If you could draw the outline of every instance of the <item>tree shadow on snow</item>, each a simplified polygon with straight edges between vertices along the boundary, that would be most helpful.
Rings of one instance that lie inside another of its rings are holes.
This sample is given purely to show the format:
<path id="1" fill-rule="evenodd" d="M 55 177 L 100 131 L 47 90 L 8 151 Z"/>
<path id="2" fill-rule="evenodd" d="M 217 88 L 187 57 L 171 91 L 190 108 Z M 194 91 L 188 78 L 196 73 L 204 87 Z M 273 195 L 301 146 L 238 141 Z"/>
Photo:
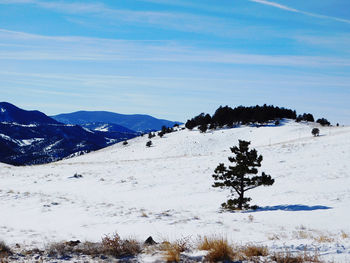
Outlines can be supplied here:
<path id="1" fill-rule="evenodd" d="M 271 211 L 276 211 L 280 210 L 281 211 L 306 211 L 323 210 L 332 209 L 332 207 L 318 205 L 314 206 L 310 206 L 297 204 L 298 205 L 282 205 L 272 206 L 260 207 L 257 209 L 249 212 Z"/>

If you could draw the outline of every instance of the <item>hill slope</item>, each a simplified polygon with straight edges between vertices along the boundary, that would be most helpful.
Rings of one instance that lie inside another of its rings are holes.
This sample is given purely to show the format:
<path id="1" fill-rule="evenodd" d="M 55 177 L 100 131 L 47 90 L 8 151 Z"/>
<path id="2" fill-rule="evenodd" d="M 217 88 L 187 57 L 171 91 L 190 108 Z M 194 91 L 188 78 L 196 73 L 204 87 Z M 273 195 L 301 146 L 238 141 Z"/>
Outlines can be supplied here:
<path id="1" fill-rule="evenodd" d="M 51 164 L 31 167 L 14 167 L 0 164 L 1 193 L 0 210 L 8 212 L 0 217 L 0 235 L 5 241 L 15 243 L 24 241 L 42 244 L 43 240 L 79 239 L 99 240 L 102 235 L 117 231 L 123 236 L 133 235 L 144 240 L 150 235 L 156 238 L 168 238 L 172 240 L 186 236 L 209 235 L 225 235 L 229 240 L 241 243 L 253 242 L 265 245 L 276 251 L 288 249 L 292 251 L 316 248 L 323 258 L 344 262 L 349 261 L 350 240 L 344 233 L 350 233 L 349 217 L 350 193 L 350 151 L 350 127 L 321 128 L 321 137 L 311 137 L 311 125 L 291 122 L 279 127 L 244 127 L 201 134 L 196 130 L 183 130 L 152 139 L 154 147 L 146 148 L 147 137 L 140 137 L 130 140 L 128 145 L 117 144 L 89 154 Z M 261 187 L 247 193 L 252 199 L 252 203 L 262 207 L 261 211 L 246 213 L 219 213 L 220 205 L 230 192 L 211 188 L 213 181 L 211 174 L 219 162 L 226 162 L 230 152 L 229 148 L 237 143 L 239 139 L 251 140 L 253 145 L 264 158 L 262 169 L 276 180 L 272 187 Z M 82 178 L 71 178 L 75 173 L 82 174 Z"/>
<path id="2" fill-rule="evenodd" d="M 63 123 L 70 124 L 76 124 L 80 125 L 92 123 L 96 123 L 117 124 L 125 127 L 131 130 L 140 132 L 138 131 L 160 130 L 163 125 L 169 127 L 170 127 L 179 122 L 174 122 L 166 120 L 158 119 L 148 115 L 135 114 L 133 115 L 127 115 L 110 112 L 102 111 L 79 111 L 77 112 L 57 115 L 51 117 L 56 120 Z"/>

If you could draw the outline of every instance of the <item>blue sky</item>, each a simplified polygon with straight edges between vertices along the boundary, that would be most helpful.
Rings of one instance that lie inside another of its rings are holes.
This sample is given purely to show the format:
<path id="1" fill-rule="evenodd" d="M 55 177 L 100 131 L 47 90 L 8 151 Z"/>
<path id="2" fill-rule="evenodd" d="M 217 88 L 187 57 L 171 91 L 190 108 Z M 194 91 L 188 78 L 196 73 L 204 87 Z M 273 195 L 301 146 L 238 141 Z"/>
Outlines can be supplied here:
<path id="1" fill-rule="evenodd" d="M 7 101 L 26 109 L 38 109 L 50 115 L 79 110 L 104 110 L 127 114 L 143 113 L 166 119 L 183 121 L 202 112 L 212 113 L 220 105 L 238 106 L 243 105 L 271 104 L 296 109 L 298 113 L 311 112 L 316 118 L 325 117 L 334 123 L 350 124 L 350 1 L 346 0 L 191 0 L 124 0 L 96 1 L 0 0 L 0 101 Z"/>

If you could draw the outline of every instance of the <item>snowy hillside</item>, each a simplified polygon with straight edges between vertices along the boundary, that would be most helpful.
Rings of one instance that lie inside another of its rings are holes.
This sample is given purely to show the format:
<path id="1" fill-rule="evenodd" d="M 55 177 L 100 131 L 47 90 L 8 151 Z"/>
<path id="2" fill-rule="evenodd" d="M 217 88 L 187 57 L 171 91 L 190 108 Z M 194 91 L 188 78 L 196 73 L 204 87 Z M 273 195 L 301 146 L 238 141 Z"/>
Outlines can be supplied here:
<path id="1" fill-rule="evenodd" d="M 350 262 L 350 150 L 350 127 L 320 127 L 320 137 L 312 137 L 311 130 L 315 124 L 296 123 L 292 121 L 278 127 L 248 127 L 220 130 L 203 134 L 196 130 L 182 130 L 159 137 L 152 138 L 153 146 L 149 148 L 145 146 L 148 140 L 147 136 L 134 138 L 126 145 L 120 143 L 89 154 L 51 164 L 26 167 L 14 167 L 0 163 L 0 238 L 10 244 L 22 243 L 39 247 L 53 241 L 76 239 L 85 240 L 100 240 L 101 236 L 117 231 L 122 237 L 134 236 L 144 241 L 150 235 L 157 239 L 174 239 L 190 236 L 194 238 L 198 235 L 221 235 L 236 243 L 253 243 L 266 245 L 271 249 L 304 250 L 305 246 L 318 249 L 324 259 L 345 262 Z M 213 170 L 221 162 L 227 162 L 231 146 L 238 144 L 238 139 L 251 140 L 251 145 L 264 157 L 261 170 L 275 178 L 274 186 L 257 188 L 247 193 L 252 199 L 252 203 L 262 207 L 260 211 L 245 213 L 220 213 L 220 204 L 225 201 L 229 191 L 211 187 Z M 73 174 L 83 175 L 76 179 Z"/>

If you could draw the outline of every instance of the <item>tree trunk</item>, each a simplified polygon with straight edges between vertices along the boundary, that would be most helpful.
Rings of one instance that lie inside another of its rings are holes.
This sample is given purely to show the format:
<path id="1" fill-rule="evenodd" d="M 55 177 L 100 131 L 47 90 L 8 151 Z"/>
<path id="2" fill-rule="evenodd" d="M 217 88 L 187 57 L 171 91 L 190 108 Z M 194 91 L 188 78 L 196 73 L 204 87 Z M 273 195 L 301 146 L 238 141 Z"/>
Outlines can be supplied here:
<path id="1" fill-rule="evenodd" d="M 238 209 L 241 210 L 242 210 L 243 204 L 243 200 L 244 196 L 242 191 L 239 196 L 239 200 Z"/>
<path id="2" fill-rule="evenodd" d="M 240 179 L 241 182 L 239 183 L 241 183 L 240 187 L 239 200 L 238 209 L 242 210 L 243 205 L 244 191 L 244 183 L 243 178 L 244 180 L 244 175 L 242 175 Z"/>

